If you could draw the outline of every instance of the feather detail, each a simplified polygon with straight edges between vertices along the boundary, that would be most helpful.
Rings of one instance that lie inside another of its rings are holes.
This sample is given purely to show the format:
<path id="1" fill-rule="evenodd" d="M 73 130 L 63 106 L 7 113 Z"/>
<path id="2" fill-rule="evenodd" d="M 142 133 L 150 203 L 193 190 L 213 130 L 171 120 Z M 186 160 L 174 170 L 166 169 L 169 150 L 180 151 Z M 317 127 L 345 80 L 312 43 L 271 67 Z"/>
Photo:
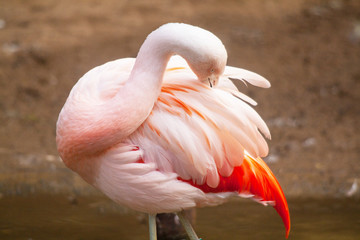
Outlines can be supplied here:
<path id="1" fill-rule="evenodd" d="M 129 137 L 130 142 L 141 147 L 144 151 L 144 161 L 155 163 L 158 169 L 162 171 L 171 169 L 184 179 L 192 179 L 198 184 L 206 183 L 210 186 L 215 187 L 219 184 L 218 171 L 223 176 L 229 176 L 232 172 L 234 167 L 241 165 L 245 149 L 252 156 L 266 156 L 268 152 L 268 145 L 259 131 L 263 133 L 265 137 L 270 137 L 270 133 L 265 123 L 261 118 L 245 101 L 251 102 L 252 100 L 238 91 L 232 82 L 226 78 L 222 78 L 218 86 L 212 88 L 198 81 L 182 58 L 177 56 L 171 59 L 164 77 L 164 82 L 159 96 L 150 115 L 137 132 Z M 234 96 L 235 91 L 240 97 Z M 155 148 L 153 142 L 159 146 Z"/>
<path id="2" fill-rule="evenodd" d="M 253 100 L 253 99 L 242 93 L 241 92 L 229 90 L 229 92 L 230 92 L 236 97 L 254 106 L 258 105 L 257 104 L 257 102 Z"/>
<path id="3" fill-rule="evenodd" d="M 223 76 L 230 78 L 232 80 L 238 80 L 245 81 L 255 86 L 264 88 L 268 88 L 271 86 L 270 82 L 263 77 L 258 74 L 244 69 L 228 66 L 226 66 Z"/>

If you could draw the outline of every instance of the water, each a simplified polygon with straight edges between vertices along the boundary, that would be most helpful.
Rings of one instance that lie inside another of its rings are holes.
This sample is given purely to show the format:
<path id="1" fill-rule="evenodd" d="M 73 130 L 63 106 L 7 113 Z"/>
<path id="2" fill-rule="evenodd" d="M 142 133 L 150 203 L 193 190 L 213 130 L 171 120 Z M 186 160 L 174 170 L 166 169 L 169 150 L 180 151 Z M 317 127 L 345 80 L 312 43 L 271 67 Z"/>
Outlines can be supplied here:
<path id="1" fill-rule="evenodd" d="M 76 239 L 92 240 L 119 239 L 129 240 L 136 239 L 148 239 L 147 216 L 119 207 L 103 197 L 83 197 L 75 198 L 64 196 L 31 196 L 27 197 L 3 197 L 0 201 L 0 239 L 7 239 L 16 240 L 65 239 L 69 240 Z M 280 218 L 273 209 L 253 202 L 243 200 L 228 203 L 222 206 L 198 209 L 195 228 L 199 236 L 205 240 L 234 239 L 264 239 L 268 240 L 277 239 L 284 239 L 285 232 Z M 288 201 L 291 212 L 292 228 L 289 239 L 323 240 L 353 240 L 360 239 L 360 200 L 338 200 L 298 200 Z"/>

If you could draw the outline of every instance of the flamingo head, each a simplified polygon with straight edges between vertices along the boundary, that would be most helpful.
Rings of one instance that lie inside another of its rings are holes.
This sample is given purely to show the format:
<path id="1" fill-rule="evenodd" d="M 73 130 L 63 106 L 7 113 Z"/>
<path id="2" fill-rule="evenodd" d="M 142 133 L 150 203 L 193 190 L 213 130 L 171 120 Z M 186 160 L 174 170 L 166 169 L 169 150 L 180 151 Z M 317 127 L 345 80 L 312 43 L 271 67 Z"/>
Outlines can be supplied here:
<path id="1" fill-rule="evenodd" d="M 197 47 L 197 50 L 193 57 L 188 58 L 187 61 L 189 65 L 192 70 L 197 76 L 200 81 L 207 84 L 211 87 L 215 86 L 218 82 L 220 77 L 224 72 L 227 60 L 227 53 L 225 48 L 221 41 L 214 35 L 212 35 L 212 41 L 203 41 L 203 44 L 198 44 L 202 47 Z"/>
<path id="2" fill-rule="evenodd" d="M 170 35 L 172 38 L 170 46 L 173 48 L 170 51 L 181 56 L 186 60 L 192 70 L 197 76 L 199 80 L 207 84 L 211 87 L 217 84 L 219 78 L 222 74 L 224 72 L 227 60 L 227 52 L 224 45 L 219 38 L 212 33 L 204 29 L 186 24 L 180 23 L 170 23 L 164 25 L 158 29 L 161 41 L 168 41 Z M 164 47 L 164 44 L 159 45 Z"/>

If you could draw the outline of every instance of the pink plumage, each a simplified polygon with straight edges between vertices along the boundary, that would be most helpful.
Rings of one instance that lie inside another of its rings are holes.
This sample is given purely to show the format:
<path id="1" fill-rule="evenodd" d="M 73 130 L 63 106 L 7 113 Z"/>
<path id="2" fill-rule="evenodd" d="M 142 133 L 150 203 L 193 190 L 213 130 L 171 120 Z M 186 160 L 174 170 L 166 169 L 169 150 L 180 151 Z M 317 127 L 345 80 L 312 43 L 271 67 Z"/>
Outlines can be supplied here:
<path id="1" fill-rule="evenodd" d="M 116 60 L 92 69 L 81 78 L 72 90 L 59 116 L 57 127 L 57 142 L 59 152 L 65 164 L 113 200 L 136 210 L 149 213 L 176 212 L 193 207 L 216 205 L 223 203 L 229 196 L 247 196 L 264 203 L 271 202 L 283 219 L 288 234 L 290 227 L 289 213 L 286 200 L 280 186 L 271 171 L 260 158 L 268 154 L 268 146 L 263 136 L 270 138 L 270 133 L 265 123 L 249 104 L 256 105 L 255 101 L 238 91 L 230 79 L 246 81 L 260 87 L 270 87 L 269 82 L 259 75 L 243 69 L 226 66 L 227 53 L 221 41 L 213 34 L 200 28 L 184 24 L 166 24 L 150 34 L 142 46 L 136 59 L 130 58 Z"/>

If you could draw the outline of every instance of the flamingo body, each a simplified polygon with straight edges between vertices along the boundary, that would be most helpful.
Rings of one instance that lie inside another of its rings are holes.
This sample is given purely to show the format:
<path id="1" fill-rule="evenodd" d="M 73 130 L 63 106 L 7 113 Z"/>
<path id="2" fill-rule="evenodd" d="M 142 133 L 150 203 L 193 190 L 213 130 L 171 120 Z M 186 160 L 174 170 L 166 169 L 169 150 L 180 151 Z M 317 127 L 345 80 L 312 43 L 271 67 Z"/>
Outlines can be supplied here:
<path id="1" fill-rule="evenodd" d="M 268 154 L 268 146 L 262 135 L 270 139 L 270 133 L 265 123 L 249 104 L 256 105 L 256 102 L 238 91 L 230 79 L 239 79 L 260 87 L 270 87 L 269 82 L 259 75 L 243 69 L 225 66 L 227 54 L 221 42 L 209 32 L 188 25 L 167 24 L 154 32 L 147 38 L 136 59 L 128 58 L 112 61 L 91 70 L 83 76 L 73 88 L 60 114 L 57 126 L 57 140 L 59 152 L 67 166 L 78 173 L 88 182 L 99 189 L 114 201 L 139 211 L 150 213 L 177 212 L 181 210 L 199 206 L 219 205 L 232 196 L 250 197 L 265 204 L 271 203 L 282 217 L 288 234 L 290 227 L 289 212 L 285 197 L 277 180 L 261 158 Z M 185 46 L 179 36 L 189 34 L 182 29 L 194 31 L 197 40 L 210 39 L 208 43 L 198 48 Z M 164 40 L 171 42 L 168 51 L 155 44 Z M 169 38 L 167 31 L 179 37 Z M 210 54 L 205 53 L 213 48 L 216 49 Z M 172 56 L 175 52 L 183 56 Z M 191 57 L 194 51 L 200 52 Z"/>

